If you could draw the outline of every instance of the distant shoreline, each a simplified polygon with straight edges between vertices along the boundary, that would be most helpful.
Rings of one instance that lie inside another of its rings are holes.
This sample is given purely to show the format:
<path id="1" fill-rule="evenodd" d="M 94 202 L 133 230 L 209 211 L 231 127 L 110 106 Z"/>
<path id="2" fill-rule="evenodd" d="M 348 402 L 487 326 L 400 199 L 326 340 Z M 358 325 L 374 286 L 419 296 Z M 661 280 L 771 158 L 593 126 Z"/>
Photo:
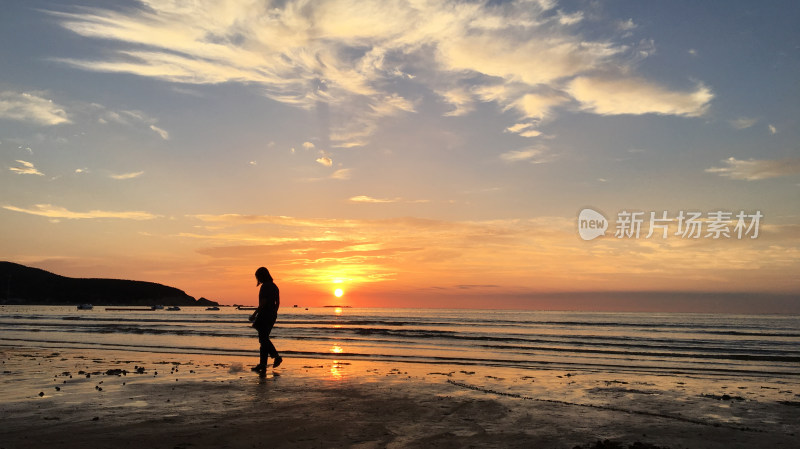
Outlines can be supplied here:
<path id="1" fill-rule="evenodd" d="M 52 273 L 44 270 L 10 262 L 0 262 L 0 305 L 69 305 L 90 304 L 96 306 L 135 307 L 149 307 L 158 305 L 169 306 L 220 306 L 217 302 L 202 298 L 196 299 L 177 288 L 152 282 L 130 280 L 99 278 L 71 278 Z"/>

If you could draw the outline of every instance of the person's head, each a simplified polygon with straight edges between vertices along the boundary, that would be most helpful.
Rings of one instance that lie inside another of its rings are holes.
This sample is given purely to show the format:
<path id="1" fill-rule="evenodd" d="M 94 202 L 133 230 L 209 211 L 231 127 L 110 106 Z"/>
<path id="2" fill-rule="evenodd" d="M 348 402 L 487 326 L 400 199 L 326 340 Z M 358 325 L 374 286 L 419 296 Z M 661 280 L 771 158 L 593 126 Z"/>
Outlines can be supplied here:
<path id="1" fill-rule="evenodd" d="M 257 286 L 263 283 L 271 282 L 273 279 L 270 274 L 266 267 L 261 267 L 256 270 L 255 275 L 257 282 Z"/>

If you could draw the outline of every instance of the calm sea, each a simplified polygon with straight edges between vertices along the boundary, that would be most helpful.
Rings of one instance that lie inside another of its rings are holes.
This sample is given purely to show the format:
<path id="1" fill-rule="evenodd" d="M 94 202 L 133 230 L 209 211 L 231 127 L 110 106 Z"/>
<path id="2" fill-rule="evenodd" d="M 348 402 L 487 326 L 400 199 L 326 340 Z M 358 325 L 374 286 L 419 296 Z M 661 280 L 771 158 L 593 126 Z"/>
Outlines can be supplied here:
<path id="1" fill-rule="evenodd" d="M 283 308 L 272 339 L 282 355 L 342 360 L 351 359 L 530 368 L 621 370 L 660 373 L 753 375 L 800 377 L 800 316 L 761 316 L 689 314 L 554 312 L 490 310 Z M 203 308 L 184 308 L 180 311 L 111 311 L 102 306 L 84 312 L 74 307 L 44 306 L 0 306 L 0 345 L 57 348 L 109 349 L 135 351 L 257 356 L 257 338 L 247 319 L 251 312 L 224 307 L 219 311 L 207 311 Z"/>

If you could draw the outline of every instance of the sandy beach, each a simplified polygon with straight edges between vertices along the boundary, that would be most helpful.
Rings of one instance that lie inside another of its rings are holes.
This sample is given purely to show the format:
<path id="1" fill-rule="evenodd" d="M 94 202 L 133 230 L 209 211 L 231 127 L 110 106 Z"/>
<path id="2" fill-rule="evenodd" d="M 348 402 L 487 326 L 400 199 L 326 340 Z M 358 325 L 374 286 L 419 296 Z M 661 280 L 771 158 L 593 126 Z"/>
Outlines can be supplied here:
<path id="1" fill-rule="evenodd" d="M 249 448 L 254 447 L 513 447 L 567 449 L 579 448 L 792 448 L 800 446 L 800 383 L 763 379 L 658 376 L 619 372 L 540 370 L 398 363 L 287 358 L 284 365 L 261 378 L 248 370 L 255 359 L 224 356 L 2 347 L 0 448 L 81 447 Z"/>

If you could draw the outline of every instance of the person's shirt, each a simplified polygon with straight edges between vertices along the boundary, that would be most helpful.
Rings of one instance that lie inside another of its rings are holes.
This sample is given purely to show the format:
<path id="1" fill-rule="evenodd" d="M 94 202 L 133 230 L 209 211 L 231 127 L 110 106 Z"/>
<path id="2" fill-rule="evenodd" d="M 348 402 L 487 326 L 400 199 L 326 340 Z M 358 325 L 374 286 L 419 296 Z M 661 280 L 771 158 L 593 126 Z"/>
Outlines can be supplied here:
<path id="1" fill-rule="evenodd" d="M 259 292 L 259 307 L 260 313 L 264 313 L 273 315 L 277 315 L 280 302 L 279 297 L 279 290 L 275 282 L 263 283 Z"/>

